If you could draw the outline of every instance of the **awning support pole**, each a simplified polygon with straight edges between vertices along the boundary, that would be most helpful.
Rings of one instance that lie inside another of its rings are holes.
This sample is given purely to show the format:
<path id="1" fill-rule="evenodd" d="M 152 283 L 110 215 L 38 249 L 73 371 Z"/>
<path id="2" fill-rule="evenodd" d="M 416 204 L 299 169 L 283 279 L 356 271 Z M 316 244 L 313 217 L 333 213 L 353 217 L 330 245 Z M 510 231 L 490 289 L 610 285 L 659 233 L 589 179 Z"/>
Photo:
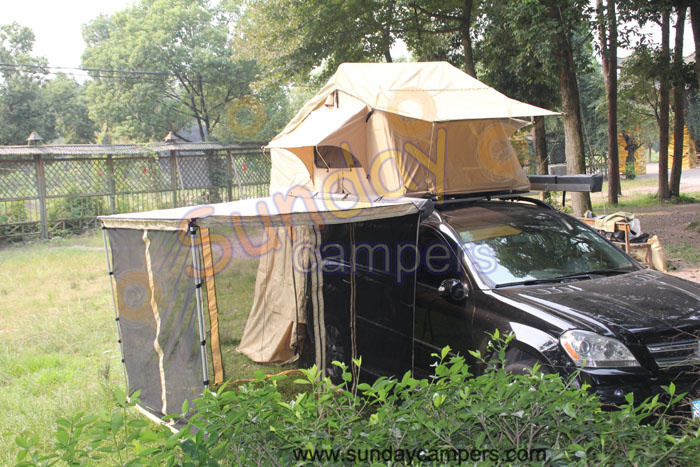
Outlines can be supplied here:
<path id="1" fill-rule="evenodd" d="M 127 374 L 123 344 L 121 330 L 119 324 L 119 317 L 117 307 L 115 291 L 113 279 L 113 272 L 111 268 L 106 235 L 106 227 L 103 226 L 102 229 L 108 274 L 112 296 L 112 300 L 119 345 L 121 356 L 121 362 L 123 371 L 124 381 L 128 395 L 128 387 L 129 389 Z"/>
<path id="2" fill-rule="evenodd" d="M 197 259 L 196 244 L 196 239 L 197 227 L 192 221 L 189 225 L 189 233 L 190 237 L 193 266 L 193 275 L 195 286 L 195 295 L 199 326 L 200 344 L 203 382 L 205 388 L 209 388 L 209 382 L 207 361 L 206 352 L 206 341 L 204 320 L 203 307 L 203 302 L 201 292 L 202 282 L 199 273 L 199 263 Z"/>

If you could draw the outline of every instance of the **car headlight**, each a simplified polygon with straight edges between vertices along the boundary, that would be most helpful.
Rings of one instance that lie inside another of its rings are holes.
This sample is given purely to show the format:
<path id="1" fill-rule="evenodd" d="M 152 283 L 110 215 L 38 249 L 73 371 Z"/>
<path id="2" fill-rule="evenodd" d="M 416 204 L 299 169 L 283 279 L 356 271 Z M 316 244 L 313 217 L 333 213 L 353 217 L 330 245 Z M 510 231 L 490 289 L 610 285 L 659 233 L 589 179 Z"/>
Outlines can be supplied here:
<path id="1" fill-rule="evenodd" d="M 560 338 L 560 342 L 565 351 L 578 367 L 590 367 L 603 368 L 626 367 L 640 366 L 636 359 L 627 348 L 621 342 L 616 339 L 602 336 L 592 332 L 580 330 L 571 330 L 563 333 Z"/>

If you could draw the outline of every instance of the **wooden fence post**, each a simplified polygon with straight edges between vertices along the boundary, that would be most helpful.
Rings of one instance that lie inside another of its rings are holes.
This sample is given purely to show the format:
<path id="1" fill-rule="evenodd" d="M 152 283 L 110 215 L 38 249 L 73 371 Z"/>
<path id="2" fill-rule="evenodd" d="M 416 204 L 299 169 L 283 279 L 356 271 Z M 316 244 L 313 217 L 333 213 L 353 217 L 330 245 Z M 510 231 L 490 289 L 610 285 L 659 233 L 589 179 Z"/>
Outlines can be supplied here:
<path id="1" fill-rule="evenodd" d="M 232 165 L 231 152 L 229 148 L 226 152 L 227 162 L 226 166 L 227 174 L 227 201 L 233 201 L 232 186 Z"/>
<path id="2" fill-rule="evenodd" d="M 177 158 L 176 151 L 172 150 L 170 152 L 170 176 L 171 180 L 172 202 L 172 207 L 175 208 L 177 207 Z"/>
<path id="3" fill-rule="evenodd" d="M 40 216 L 41 236 L 42 239 L 48 239 L 48 223 L 46 207 L 46 192 L 45 175 L 43 159 L 40 154 L 34 156 L 35 167 L 37 187 L 37 191 L 39 199 Z"/>
<path id="4" fill-rule="evenodd" d="M 110 198 L 110 214 L 114 214 L 116 210 L 115 205 L 115 198 L 116 192 L 115 192 L 114 169 L 113 157 L 110 153 L 107 156 L 107 165 L 108 187 Z"/>

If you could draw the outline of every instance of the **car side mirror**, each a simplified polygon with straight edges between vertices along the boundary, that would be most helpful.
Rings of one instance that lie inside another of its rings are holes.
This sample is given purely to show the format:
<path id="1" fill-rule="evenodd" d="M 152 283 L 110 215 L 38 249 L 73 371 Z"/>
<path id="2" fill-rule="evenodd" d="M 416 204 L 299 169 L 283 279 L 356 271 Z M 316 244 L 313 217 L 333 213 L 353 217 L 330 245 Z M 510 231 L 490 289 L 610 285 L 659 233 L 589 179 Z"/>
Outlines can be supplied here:
<path id="1" fill-rule="evenodd" d="M 465 300 L 469 295 L 469 290 L 467 285 L 458 279 L 448 279 L 441 282 L 438 288 L 438 294 L 443 297 L 451 301 L 459 302 Z"/>

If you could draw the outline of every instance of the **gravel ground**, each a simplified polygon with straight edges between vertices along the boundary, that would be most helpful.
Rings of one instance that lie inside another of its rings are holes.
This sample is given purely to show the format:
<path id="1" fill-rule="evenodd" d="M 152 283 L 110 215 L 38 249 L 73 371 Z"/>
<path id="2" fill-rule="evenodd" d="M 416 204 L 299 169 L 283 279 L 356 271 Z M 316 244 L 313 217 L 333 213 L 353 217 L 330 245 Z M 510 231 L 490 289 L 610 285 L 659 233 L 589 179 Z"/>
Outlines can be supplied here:
<path id="1" fill-rule="evenodd" d="M 686 228 L 691 222 L 700 221 L 700 203 L 672 205 L 659 206 L 635 210 L 636 217 L 640 219 L 642 230 L 652 235 L 657 234 L 665 251 L 665 256 L 671 267 L 669 273 L 700 283 L 700 264 L 692 264 L 670 254 L 668 249 L 670 245 L 686 244 L 694 248 L 696 252 L 700 252 L 700 232 Z"/>

